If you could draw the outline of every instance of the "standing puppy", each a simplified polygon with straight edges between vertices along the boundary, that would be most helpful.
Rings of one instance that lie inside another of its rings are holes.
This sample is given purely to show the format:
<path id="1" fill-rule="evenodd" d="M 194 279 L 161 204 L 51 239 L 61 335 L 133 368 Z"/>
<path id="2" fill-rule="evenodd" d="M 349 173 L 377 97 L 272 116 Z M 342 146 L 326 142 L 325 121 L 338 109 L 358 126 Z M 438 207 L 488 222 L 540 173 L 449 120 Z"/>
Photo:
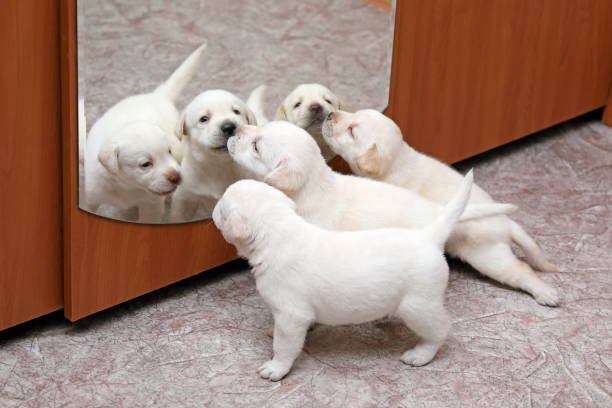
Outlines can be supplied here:
<path id="1" fill-rule="evenodd" d="M 355 113 L 339 112 L 330 113 L 323 126 L 323 134 L 330 147 L 347 161 L 354 173 L 406 188 L 440 204 L 447 203 L 463 178 L 455 169 L 416 151 L 404 142 L 400 129 L 391 119 L 375 110 L 363 110 Z M 516 243 L 524 252 L 529 263 L 537 269 L 545 271 L 559 271 L 556 267 L 546 259 L 538 245 L 521 226 L 506 216 L 475 220 L 457 225 L 452 239 L 447 246 L 447 251 L 452 255 L 461 258 L 483 274 L 503 283 L 525 290 L 533 295 L 537 302 L 544 305 L 555 306 L 558 302 L 558 296 L 555 290 L 540 280 L 529 265 L 519 260 L 512 252 L 511 242 Z M 470 200 L 470 204 L 494 202 L 488 193 L 475 185 Z"/>
<path id="2" fill-rule="evenodd" d="M 323 85 L 312 83 L 314 84 L 302 84 L 296 87 L 284 100 L 278 108 L 275 116 L 275 120 L 286 120 L 306 130 L 316 141 L 326 161 L 330 160 L 336 155 L 324 141 L 322 136 L 321 129 L 322 122 L 330 112 L 343 109 L 343 104 L 338 97 Z"/>
<path id="3" fill-rule="evenodd" d="M 180 168 L 172 153 L 179 145 L 174 133 L 179 114 L 173 103 L 194 73 L 201 59 L 205 46 L 201 46 L 187 58 L 169 78 L 152 93 L 131 96 L 119 102 L 105 113 L 93 126 L 88 136 L 85 151 L 85 196 L 88 210 L 114 218 L 122 218 L 123 211 L 138 205 L 139 222 L 154 223 L 161 222 L 164 209 L 164 197 L 172 193 L 181 181 Z"/>
<path id="4" fill-rule="evenodd" d="M 397 316 L 421 338 L 420 342 L 402 355 L 401 361 L 412 366 L 421 366 L 431 361 L 446 338 L 450 325 L 449 319 L 444 307 L 444 294 L 448 279 L 448 267 L 443 252 L 444 244 L 465 207 L 470 193 L 472 178 L 470 172 L 457 193 L 438 218 L 421 229 L 385 229 L 344 232 L 327 230 L 309 223 L 295 213 L 295 205 L 289 198 L 271 186 L 252 180 L 244 180 L 231 185 L 213 211 L 213 219 L 227 241 L 235 245 L 240 255 L 250 261 L 258 291 L 273 313 L 274 321 L 273 359 L 261 366 L 258 371 L 262 377 L 277 381 L 287 374 L 302 349 L 308 327 L 315 322 L 330 325 L 360 324 L 392 315 Z"/>
<path id="5" fill-rule="evenodd" d="M 227 151 L 227 141 L 241 125 L 256 125 L 255 116 L 243 101 L 231 93 L 224 90 L 208 90 L 197 96 L 186 108 L 178 125 L 177 134 L 183 145 L 183 160 L 181 164 L 184 181 L 173 196 L 170 219 L 174 222 L 189 221 L 193 219 L 200 204 L 206 207 L 209 214 L 217 201 L 228 186 L 244 176 L 244 172 L 232 161 Z"/>

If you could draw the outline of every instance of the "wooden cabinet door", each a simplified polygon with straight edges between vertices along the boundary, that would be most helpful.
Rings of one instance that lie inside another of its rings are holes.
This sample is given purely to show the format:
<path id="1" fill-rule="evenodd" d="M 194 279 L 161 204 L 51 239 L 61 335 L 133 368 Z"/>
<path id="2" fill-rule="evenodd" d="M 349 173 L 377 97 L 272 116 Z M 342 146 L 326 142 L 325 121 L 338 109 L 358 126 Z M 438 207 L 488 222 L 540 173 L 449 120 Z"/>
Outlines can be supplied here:
<path id="1" fill-rule="evenodd" d="M 2 125 L 0 160 L 1 189 L 0 197 L 0 330 L 61 308 L 62 304 L 62 211 L 61 147 L 59 99 L 59 37 L 58 12 L 59 0 L 3 0 L 0 16 L 0 48 L 2 56 L 0 67 L 0 121 Z"/>
<path id="2" fill-rule="evenodd" d="M 415 148 L 448 162 L 455 162 L 600 107 L 605 106 L 612 77 L 612 0 L 398 0 L 390 104 L 387 112 L 401 127 L 405 137 Z"/>
<path id="3" fill-rule="evenodd" d="M 225 242 L 212 222 L 208 221 L 174 225 L 154 225 L 132 224 L 99 217 L 78 209 L 77 109 L 76 40 L 76 0 L 61 0 L 62 51 L 62 85 L 64 169 L 64 227 L 65 315 L 71 320 L 75 320 L 227 262 L 236 257 L 234 248 Z"/>

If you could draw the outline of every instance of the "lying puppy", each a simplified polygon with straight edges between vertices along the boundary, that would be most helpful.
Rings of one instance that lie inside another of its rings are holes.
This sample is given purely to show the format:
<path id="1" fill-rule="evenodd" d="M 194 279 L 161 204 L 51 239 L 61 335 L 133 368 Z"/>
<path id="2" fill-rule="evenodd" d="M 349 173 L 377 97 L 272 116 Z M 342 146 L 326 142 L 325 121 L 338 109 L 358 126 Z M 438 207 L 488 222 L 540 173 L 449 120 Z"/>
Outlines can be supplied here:
<path id="1" fill-rule="evenodd" d="M 255 180 L 242 180 L 229 187 L 214 209 L 213 219 L 227 241 L 235 245 L 240 255 L 249 260 L 256 282 L 257 290 L 273 313 L 274 321 L 273 359 L 261 366 L 258 371 L 262 377 L 277 381 L 287 374 L 302 349 L 308 327 L 315 322 L 330 325 L 358 324 L 393 315 L 398 317 L 421 338 L 420 342 L 402 355 L 401 361 L 412 366 L 421 366 L 431 362 L 447 335 L 451 323 L 444 307 L 444 294 L 448 279 L 448 267 L 442 250 L 455 222 L 466 207 L 473 178 L 470 172 L 455 196 L 436 219 L 421 229 L 384 229 L 344 232 L 327 230 L 307 222 L 295 212 L 296 204 L 278 190 Z"/>
<path id="2" fill-rule="evenodd" d="M 330 160 L 336 155 L 324 141 L 321 132 L 321 126 L 323 121 L 330 112 L 343 109 L 343 104 L 338 97 L 327 88 L 319 84 L 301 84 L 294 89 L 284 100 L 278 108 L 275 116 L 275 120 L 286 120 L 306 130 L 316 141 L 326 161 Z"/>
<path id="3" fill-rule="evenodd" d="M 184 181 L 172 197 L 171 221 L 176 222 L 189 221 L 193 219 L 199 205 L 204 205 L 209 215 L 217 201 L 228 186 L 244 176 L 239 167 L 232 161 L 227 152 L 227 140 L 235 134 L 237 128 L 243 125 L 253 125 L 257 123 L 254 115 L 241 99 L 229 92 L 222 90 L 208 90 L 199 95 L 186 107 L 178 124 L 177 134 L 183 145 L 183 160 L 181 164 Z"/>
<path id="4" fill-rule="evenodd" d="M 205 46 L 201 46 L 189 56 L 169 78 L 152 93 L 131 96 L 119 102 L 105 113 L 93 126 L 88 136 L 85 151 L 85 193 L 87 210 L 114 218 L 123 218 L 124 211 L 137 205 L 139 214 L 138 221 L 149 223 L 161 223 L 164 210 L 164 197 L 172 193 L 181 181 L 180 168 L 172 152 L 178 145 L 174 132 L 179 115 L 174 102 L 192 76 L 202 56 Z"/>
<path id="5" fill-rule="evenodd" d="M 460 174 L 449 166 L 416 151 L 404 142 L 400 129 L 391 119 L 374 110 L 363 110 L 355 113 L 339 112 L 330 113 L 323 126 L 323 134 L 328 145 L 349 164 L 354 173 L 406 188 L 440 204 L 447 203 L 462 178 Z M 511 250 L 511 241 L 520 246 L 532 266 L 543 271 L 559 271 L 556 267 L 548 261 L 535 241 L 516 222 L 505 216 L 501 216 L 463 223 L 457 226 L 446 248 L 449 253 L 466 261 L 481 273 L 498 281 L 528 291 L 539 304 L 554 306 L 558 304 L 557 292 L 537 277 L 531 267 L 518 259 Z M 494 203 L 493 199 L 483 190 L 475 185 L 469 203 Z"/>

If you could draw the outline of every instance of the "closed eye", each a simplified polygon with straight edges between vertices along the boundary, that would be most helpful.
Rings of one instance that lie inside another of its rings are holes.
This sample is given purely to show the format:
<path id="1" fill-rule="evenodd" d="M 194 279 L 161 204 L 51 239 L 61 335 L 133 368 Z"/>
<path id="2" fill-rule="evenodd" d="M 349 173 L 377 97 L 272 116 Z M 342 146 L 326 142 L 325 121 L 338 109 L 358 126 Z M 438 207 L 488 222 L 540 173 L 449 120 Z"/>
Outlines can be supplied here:
<path id="1" fill-rule="evenodd" d="M 148 168 L 154 165 L 153 164 L 153 163 L 149 161 L 145 162 L 141 164 L 140 165 L 141 168 Z"/>
<path id="2" fill-rule="evenodd" d="M 324 99 L 325 101 L 326 102 L 331 105 L 332 105 L 332 102 L 328 99 Z"/>
<path id="3" fill-rule="evenodd" d="M 294 106 L 294 109 L 300 107 L 301 106 L 301 102 L 297 102 Z"/>
<path id="4" fill-rule="evenodd" d="M 236 115 L 240 115 L 241 113 L 238 109 L 234 109 L 233 111 Z"/>
<path id="5" fill-rule="evenodd" d="M 252 145 L 254 150 L 259 154 L 259 150 L 257 145 L 257 141 L 253 141 Z"/>

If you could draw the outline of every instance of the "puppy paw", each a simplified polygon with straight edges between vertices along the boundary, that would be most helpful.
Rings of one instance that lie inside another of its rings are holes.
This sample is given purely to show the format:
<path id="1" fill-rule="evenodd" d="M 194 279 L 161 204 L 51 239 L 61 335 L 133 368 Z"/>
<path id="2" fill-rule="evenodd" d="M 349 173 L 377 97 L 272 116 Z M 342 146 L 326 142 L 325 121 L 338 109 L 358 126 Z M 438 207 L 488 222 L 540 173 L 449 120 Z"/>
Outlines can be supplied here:
<path id="1" fill-rule="evenodd" d="M 437 349 L 433 349 L 428 347 L 423 347 L 417 346 L 412 349 L 405 352 L 400 359 L 404 363 L 408 365 L 419 367 L 428 364 L 432 360 L 436 353 Z"/>
<path id="2" fill-rule="evenodd" d="M 277 361 L 273 360 L 269 360 L 261 366 L 258 370 L 258 372 L 262 378 L 266 379 L 270 379 L 272 381 L 278 381 L 282 379 L 289 371 L 291 367 Z"/>
<path id="3" fill-rule="evenodd" d="M 545 287 L 540 289 L 537 293 L 534 293 L 534 300 L 541 305 L 554 307 L 559 305 L 559 296 L 557 292 L 554 288 L 550 287 Z"/>

